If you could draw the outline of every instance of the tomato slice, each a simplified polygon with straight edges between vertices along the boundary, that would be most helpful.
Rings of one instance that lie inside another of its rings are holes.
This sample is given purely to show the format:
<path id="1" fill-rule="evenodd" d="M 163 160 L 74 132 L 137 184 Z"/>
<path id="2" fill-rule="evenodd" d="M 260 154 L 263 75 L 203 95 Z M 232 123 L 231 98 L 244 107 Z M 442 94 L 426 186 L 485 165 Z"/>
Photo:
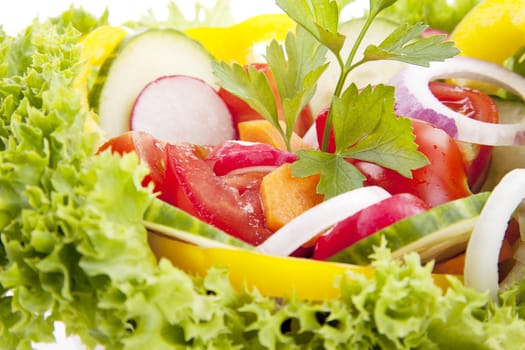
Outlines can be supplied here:
<path id="1" fill-rule="evenodd" d="M 451 109 L 473 119 L 490 123 L 498 123 L 499 119 L 497 108 L 493 100 L 487 95 L 477 90 L 463 87 L 443 82 L 429 82 L 429 87 L 432 93 L 445 105 Z M 473 192 L 478 192 L 482 186 L 488 174 L 491 156 L 493 147 L 492 146 L 458 142 L 459 146 L 464 158 L 469 186 Z"/>
<path id="2" fill-rule="evenodd" d="M 110 139 L 103 144 L 98 150 L 99 153 L 110 148 L 114 152 L 121 154 L 136 152 L 140 160 L 146 164 L 149 168 L 149 173 L 143 181 L 144 187 L 153 181 L 155 191 L 159 193 L 159 197 L 164 200 L 170 201 L 168 194 L 165 188 L 165 172 L 166 166 L 165 143 L 155 138 L 148 133 L 140 131 L 130 131 Z"/>
<path id="3" fill-rule="evenodd" d="M 369 162 L 350 160 L 366 177 L 365 185 L 377 185 L 384 188 L 392 194 L 401 193 L 412 193 L 433 207 L 455 199 L 462 198 L 471 195 L 468 184 L 462 155 L 455 141 L 441 129 L 423 121 L 411 120 L 412 125 L 415 135 L 415 141 L 418 145 L 418 150 L 427 156 L 429 161 L 427 165 L 412 171 L 412 178 L 405 177 L 394 171 Z"/>
<path id="4" fill-rule="evenodd" d="M 200 157 L 196 146 L 188 144 L 166 144 L 167 162 L 166 183 L 172 184 L 170 192 L 175 200 L 175 205 L 204 221 L 219 228 L 232 235 L 250 244 L 257 245 L 271 235 L 271 231 L 266 228 L 258 191 L 262 176 L 251 174 L 242 174 L 224 178 L 216 176 L 210 164 Z"/>

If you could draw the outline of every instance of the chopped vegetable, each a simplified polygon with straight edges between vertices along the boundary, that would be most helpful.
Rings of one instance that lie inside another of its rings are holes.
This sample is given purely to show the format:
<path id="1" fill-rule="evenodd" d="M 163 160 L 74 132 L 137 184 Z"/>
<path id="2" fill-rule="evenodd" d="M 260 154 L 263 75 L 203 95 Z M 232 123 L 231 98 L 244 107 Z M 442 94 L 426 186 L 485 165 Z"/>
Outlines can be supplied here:
<path id="1" fill-rule="evenodd" d="M 171 75 L 160 77 L 147 84 L 137 96 L 130 115 L 131 130 L 143 131 L 147 132 L 154 137 L 163 141 L 175 142 L 186 142 L 203 145 L 216 145 L 227 140 L 233 139 L 235 135 L 231 114 L 222 100 L 211 86 L 199 79 L 184 75 Z"/>
<path id="2" fill-rule="evenodd" d="M 515 169 L 506 174 L 494 189 L 488 199 L 472 232 L 466 251 L 464 278 L 466 285 L 481 292 L 488 292 L 493 299 L 497 298 L 499 276 L 498 275 L 498 258 L 508 223 L 512 215 L 525 197 L 525 169 Z"/>
<path id="3" fill-rule="evenodd" d="M 192 216 L 185 212 L 161 200 L 154 200 L 147 209 L 144 215 L 144 220 L 146 228 L 152 231 L 162 233 L 156 233 L 204 247 L 221 247 L 232 248 L 236 247 L 246 249 L 254 249 L 252 246 L 210 225 L 198 220 L 194 220 Z"/>
<path id="4" fill-rule="evenodd" d="M 399 193 L 391 196 L 379 202 L 365 208 L 338 223 L 326 233 L 319 236 L 315 243 L 315 247 L 311 258 L 319 260 L 326 260 L 348 247 L 386 227 L 391 225 L 403 219 L 428 210 L 429 206 L 424 201 L 417 197 L 408 193 Z"/>
<path id="5" fill-rule="evenodd" d="M 238 124 L 240 140 L 252 142 L 260 142 L 268 144 L 280 150 L 287 150 L 287 147 L 282 138 L 277 128 L 266 120 L 253 120 L 251 121 L 246 121 Z M 290 140 L 290 146 L 292 151 L 296 151 L 302 149 L 311 149 L 312 147 L 301 139 L 296 133 L 292 133 Z"/>
<path id="6" fill-rule="evenodd" d="M 199 78 L 214 86 L 215 80 L 211 69 L 212 56 L 197 42 L 187 36 L 183 33 L 173 29 L 156 29 L 141 32 L 125 39 L 116 50 L 112 58 L 107 60 L 98 75 L 96 84 L 91 93 L 90 100 L 100 118 L 100 124 L 109 137 L 116 136 L 130 129 L 130 117 L 133 105 L 136 98 L 145 85 L 158 78 L 165 75 L 184 74 Z"/>
<path id="7" fill-rule="evenodd" d="M 259 244 L 265 240 L 271 235 L 271 231 L 265 226 L 263 211 L 259 198 L 259 191 L 260 181 L 256 181 L 255 185 L 241 190 L 236 188 L 223 177 L 216 176 L 211 165 L 201 157 L 195 146 L 187 144 L 166 144 L 167 165 L 166 181 L 170 184 L 171 197 L 175 205 L 202 220 L 217 227 L 246 242 L 253 245 Z"/>
<path id="8" fill-rule="evenodd" d="M 465 78 L 494 84 L 520 96 L 525 99 L 525 79 L 519 75 L 512 72 L 498 65 L 477 59 L 462 57 L 456 57 L 442 63 L 435 63 L 428 68 L 409 66 L 393 78 L 392 82 L 396 87 L 396 109 L 399 114 L 413 118 L 425 120 L 438 126 L 444 130 L 450 135 L 460 141 L 486 145 L 515 145 L 525 143 L 525 120 L 522 119 L 512 124 L 494 124 L 476 120 L 454 111 L 442 104 L 429 90 L 428 83 L 433 80 L 443 78 Z"/>
<path id="9" fill-rule="evenodd" d="M 302 178 L 293 177 L 291 171 L 290 166 L 287 164 L 281 166 L 264 177 L 262 181 L 260 190 L 265 216 L 266 226 L 273 231 L 277 230 L 305 211 L 317 205 L 323 201 L 323 197 L 315 192 L 319 180 L 319 176 L 314 175 Z"/>
<path id="10" fill-rule="evenodd" d="M 448 107 L 473 119 L 490 123 L 499 123 L 499 117 L 498 109 L 493 99 L 480 91 L 442 82 L 433 81 L 429 83 L 429 87 L 433 95 L 437 97 L 441 102 Z M 475 144 L 462 142 L 457 142 L 464 159 L 469 187 L 474 192 L 478 192 L 483 185 L 488 175 L 490 163 L 492 159 L 493 146 Z"/>
<path id="11" fill-rule="evenodd" d="M 226 104 L 232 115 L 233 121 L 235 126 L 238 127 L 238 124 L 247 121 L 262 119 L 265 119 L 264 116 L 255 110 L 247 103 L 242 99 L 221 86 L 218 91 L 219 94 Z M 282 122 L 285 117 L 282 102 L 279 96 L 277 85 L 269 66 L 265 63 L 252 63 L 244 67 L 247 71 L 252 67 L 259 71 L 263 72 L 269 84 L 275 99 L 277 114 L 279 121 Z M 293 124 L 293 130 L 298 136 L 302 137 L 313 123 L 313 117 L 310 105 L 306 105 L 302 110 Z M 294 137 L 292 134 L 290 142 L 293 142 Z M 269 101 L 270 105 L 273 103 Z M 283 130 L 287 128 L 284 126 Z M 280 137 L 282 140 L 282 133 Z"/>
<path id="12" fill-rule="evenodd" d="M 97 151 L 99 153 L 109 149 L 113 152 L 120 154 L 124 154 L 133 152 L 138 156 L 139 160 L 147 165 L 149 172 L 147 176 L 143 179 L 142 184 L 146 186 L 153 184 L 155 192 L 159 194 L 159 198 L 170 201 L 168 188 L 170 188 L 166 181 L 166 163 L 165 144 L 145 132 L 135 131 L 130 131 L 109 139 L 100 146 Z"/>
<path id="13" fill-rule="evenodd" d="M 107 25 L 103 25 L 90 32 L 81 40 L 82 52 L 82 56 L 81 60 L 84 61 L 82 68 L 76 77 L 73 82 L 73 87 L 81 93 L 83 108 L 90 111 L 89 100 L 89 92 L 95 79 L 96 75 L 101 67 L 115 49 L 127 35 L 127 31 L 123 28 Z M 85 128 L 86 132 L 96 132 L 103 136 L 103 132 L 97 122 L 98 118 L 95 114 L 90 114 L 85 123 Z"/>
<path id="14" fill-rule="evenodd" d="M 241 249 L 205 248 L 195 246 L 155 233 L 151 233 L 148 239 L 159 259 L 164 258 L 171 260 L 174 265 L 189 273 L 204 276 L 218 268 L 228 268 L 228 277 L 232 285 L 239 293 L 254 289 L 266 296 L 281 297 L 302 300 L 324 301 L 341 298 L 340 280 L 347 278 L 357 283 L 364 277 L 373 279 L 375 272 L 375 267 L 323 262 L 299 258 L 283 258 Z M 445 291 L 451 286 L 447 277 L 437 274 L 432 276 L 434 285 Z"/>
<path id="15" fill-rule="evenodd" d="M 265 14 L 251 17 L 239 23 L 229 26 L 213 26 L 197 27 L 186 29 L 185 33 L 199 42 L 213 55 L 216 60 L 220 60 L 228 62 L 236 62 L 242 65 L 259 60 L 256 50 L 258 45 L 267 43 L 272 40 L 284 40 L 287 33 L 295 28 L 295 24 L 287 15 L 282 14 Z"/>
<path id="16" fill-rule="evenodd" d="M 331 198 L 308 210 L 296 217 L 278 230 L 262 243 L 258 246 L 258 250 L 271 255 L 286 256 L 290 254 L 302 245 L 314 237 L 338 222 L 366 207 L 390 196 L 390 194 L 380 187 L 372 186 L 355 189 Z"/>
<path id="17" fill-rule="evenodd" d="M 293 153 L 280 150 L 273 147 L 266 143 L 258 142 L 251 142 L 231 140 L 227 140 L 213 148 L 205 159 L 212 163 L 215 174 L 220 176 L 235 173 L 242 173 L 250 171 L 257 171 L 266 170 L 270 171 L 284 164 L 297 160 L 297 156 Z"/>
<path id="18" fill-rule="evenodd" d="M 370 264 L 370 255 L 373 251 L 373 247 L 378 245 L 384 238 L 395 256 L 401 258 L 409 252 L 418 252 L 422 260 L 427 262 L 433 259 L 439 261 L 453 256 L 464 250 L 475 223 L 488 196 L 488 192 L 479 194 L 449 202 L 399 221 L 378 231 L 371 235 L 358 241 L 344 250 L 329 259 L 333 261 L 346 262 L 357 264 Z"/>
<path id="19" fill-rule="evenodd" d="M 392 194 L 399 193 L 411 193 L 419 197 L 432 207 L 457 199 L 469 196 L 471 192 L 468 186 L 464 160 L 456 142 L 441 129 L 428 123 L 412 119 L 411 124 L 415 134 L 418 150 L 427 157 L 429 164 L 412 171 L 410 178 L 401 175 L 392 170 L 370 162 L 352 160 L 353 165 L 366 177 L 364 184 L 380 186 Z"/>
<path id="20" fill-rule="evenodd" d="M 481 59 L 502 65 L 504 61 L 515 54 L 521 48 L 525 45 L 525 5 L 522 1 L 508 0 L 485 0 L 480 2 L 473 9 L 466 14 L 454 29 L 451 34 L 451 39 L 456 43 L 456 47 L 461 50 L 461 55 Z"/>

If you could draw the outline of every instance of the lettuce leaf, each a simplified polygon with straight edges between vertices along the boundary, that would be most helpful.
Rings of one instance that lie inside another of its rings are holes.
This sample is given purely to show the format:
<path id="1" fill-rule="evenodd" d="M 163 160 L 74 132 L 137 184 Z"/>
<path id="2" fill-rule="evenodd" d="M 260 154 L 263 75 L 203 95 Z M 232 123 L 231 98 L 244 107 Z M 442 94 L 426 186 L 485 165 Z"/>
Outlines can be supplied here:
<path id="1" fill-rule="evenodd" d="M 453 1 L 441 0 L 399 0 L 384 11 L 381 15 L 391 20 L 401 23 L 413 23 L 422 22 L 427 24 L 432 28 L 447 32 L 451 32 L 454 28 L 470 9 L 480 2 L 480 0 L 457 0 Z"/>
<path id="2" fill-rule="evenodd" d="M 394 261 L 384 245 L 374 255 L 375 272 L 371 279 L 359 275 L 342 277 L 336 282 L 342 290 L 341 299 L 316 302 L 264 297 L 255 290 L 235 291 L 229 283 L 227 269 L 214 268 L 204 277 L 189 276 L 166 260 L 156 261 L 147 243 L 147 233 L 141 220 L 154 198 L 152 189 L 140 186 L 146 170 L 132 154 L 121 157 L 105 152 L 95 156 L 96 135 L 82 133 L 87 112 L 81 108 L 80 97 L 70 84 L 79 70 L 79 46 L 80 31 L 62 21 L 35 22 L 15 39 L 0 34 L 0 228 L 0 349 L 30 349 L 33 343 L 53 341 L 53 322 L 65 322 L 67 334 L 77 334 L 90 349 L 99 344 L 111 349 L 217 348 L 221 349 L 342 348 L 437 349 L 441 348 L 506 349 L 525 342 L 523 296 L 525 287 L 523 282 L 502 293 L 499 306 L 487 296 L 465 288 L 458 280 L 451 278 L 451 288 L 444 294 L 433 282 L 430 265 L 423 267 L 416 255 L 408 256 L 405 262 Z M 22 53 L 21 61 L 14 60 L 15 54 Z"/>
<path id="3" fill-rule="evenodd" d="M 175 28 L 179 30 L 203 26 L 218 27 L 230 25 L 234 24 L 234 19 L 232 13 L 230 0 L 223 0 L 219 1 L 215 1 L 212 6 L 206 6 L 200 1 L 195 1 L 193 14 L 188 18 L 174 1 L 168 2 L 167 9 L 167 18 L 159 19 L 152 10 L 148 11 L 142 18 L 124 23 L 124 25 L 135 30 L 147 28 Z"/>

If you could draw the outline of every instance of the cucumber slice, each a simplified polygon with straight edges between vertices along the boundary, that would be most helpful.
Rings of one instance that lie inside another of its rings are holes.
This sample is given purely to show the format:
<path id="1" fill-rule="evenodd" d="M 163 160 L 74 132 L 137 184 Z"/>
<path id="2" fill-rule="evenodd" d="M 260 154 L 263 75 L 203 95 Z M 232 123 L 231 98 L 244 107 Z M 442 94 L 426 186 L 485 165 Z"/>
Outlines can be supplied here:
<path id="1" fill-rule="evenodd" d="M 406 64 L 401 62 L 389 60 L 381 60 L 383 61 L 369 62 L 357 68 L 350 73 L 347 79 L 347 87 L 352 81 L 359 87 L 363 87 L 369 84 L 375 85 L 381 83 L 386 84 Z M 314 115 L 316 115 L 329 104 L 332 98 L 335 87 L 340 74 L 340 70 L 335 56 L 331 52 L 327 52 L 327 58 L 330 64 L 319 80 L 317 90 L 310 103 Z M 374 20 L 362 41 L 356 54 L 354 63 L 361 59 L 367 46 L 372 44 L 376 45 L 380 43 L 398 27 L 397 23 L 384 19 L 379 19 Z M 343 23 L 339 26 L 339 32 L 346 36 L 345 44 L 341 52 L 342 57 L 345 59 L 349 54 L 364 24 L 365 19 L 353 19 Z"/>
<path id="2" fill-rule="evenodd" d="M 519 168 L 525 168 L 525 148 L 522 144 L 515 146 L 499 146 L 493 148 L 490 169 L 486 180 L 482 188 L 483 191 L 490 191 L 498 184 L 505 174 L 514 169 Z M 522 120 L 525 115 L 525 103 L 517 101 L 502 100 L 495 98 L 493 99 L 497 106 L 500 119 L 500 123 L 516 123 Z"/>
<path id="3" fill-rule="evenodd" d="M 156 234 L 160 234 L 175 239 L 194 244 L 203 247 L 233 248 L 236 247 L 250 250 L 254 250 L 253 246 L 230 235 L 210 225 L 195 218 L 189 214 L 178 208 L 168 204 L 159 199 L 155 199 L 148 208 L 143 218 L 145 227 Z"/>
<path id="4" fill-rule="evenodd" d="M 359 241 L 328 259 L 333 261 L 365 265 L 371 263 L 370 256 L 373 252 L 374 246 L 379 246 L 382 239 L 386 239 L 387 245 L 392 251 L 394 257 L 400 258 L 407 253 L 414 251 L 420 254 L 422 262 L 426 262 L 432 259 L 439 261 L 451 257 L 464 250 L 475 223 L 489 195 L 489 191 L 446 203 L 397 222 Z"/>
<path id="5" fill-rule="evenodd" d="M 90 95 L 90 104 L 99 115 L 101 127 L 109 137 L 117 136 L 130 129 L 130 113 L 135 100 L 143 88 L 152 81 L 162 76 L 179 74 L 200 78 L 212 86 L 216 86 L 212 68 L 212 56 L 196 41 L 179 31 L 172 29 L 151 29 L 126 38 L 101 68 L 94 87 Z"/>

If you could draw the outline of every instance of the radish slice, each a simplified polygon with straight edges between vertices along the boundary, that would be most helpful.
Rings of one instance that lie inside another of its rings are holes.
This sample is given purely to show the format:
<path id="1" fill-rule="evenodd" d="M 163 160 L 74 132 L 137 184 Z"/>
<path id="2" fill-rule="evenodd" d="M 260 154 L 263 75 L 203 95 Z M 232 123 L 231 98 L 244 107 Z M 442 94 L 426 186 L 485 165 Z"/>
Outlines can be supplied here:
<path id="1" fill-rule="evenodd" d="M 488 291 L 492 298 L 496 300 L 498 288 L 498 258 L 502 243 L 508 223 L 513 213 L 525 197 L 525 169 L 514 169 L 505 175 L 492 192 L 484 206 L 476 223 L 467 246 L 464 271 L 464 280 L 466 285 L 479 291 L 483 292 Z"/>
<path id="2" fill-rule="evenodd" d="M 375 186 L 369 186 L 356 189 L 331 198 L 308 210 L 292 220 L 277 231 L 264 242 L 256 248 L 260 251 L 271 255 L 284 256 L 288 256 L 305 243 L 320 233 L 364 208 L 376 203 L 391 196 L 387 191 L 382 188 Z"/>
<path id="3" fill-rule="evenodd" d="M 303 141 L 307 144 L 313 147 L 313 149 L 319 149 L 318 139 L 316 126 L 314 121 L 312 125 L 303 136 Z"/>
<path id="4" fill-rule="evenodd" d="M 398 113 L 409 118 L 420 119 L 436 125 L 443 129 L 452 137 L 460 141 L 489 145 L 512 145 L 525 144 L 525 116 L 521 117 L 518 123 L 511 124 L 496 124 L 483 122 L 472 119 L 450 109 L 440 102 L 430 91 L 428 85 L 430 81 L 442 78 L 462 78 L 484 82 L 496 85 L 518 95 L 525 100 L 525 79 L 519 75 L 512 72 L 496 64 L 476 59 L 464 57 L 455 57 L 442 62 L 433 62 L 429 68 L 417 66 L 408 66 L 392 79 L 391 84 L 395 86 L 396 108 Z"/>
<path id="5" fill-rule="evenodd" d="M 200 79 L 183 75 L 169 75 L 157 79 L 147 85 L 138 96 L 133 107 L 130 121 L 132 130 L 144 131 L 156 138 L 169 142 L 187 142 L 204 145 L 216 145 L 226 140 L 234 138 L 235 134 L 231 115 L 225 104 L 212 87 Z"/>
<path id="6" fill-rule="evenodd" d="M 268 165 L 266 166 L 263 165 L 259 166 L 250 166 L 241 168 L 237 168 L 230 171 L 222 175 L 239 175 L 249 173 L 259 172 L 262 173 L 268 173 L 278 168 L 278 166 L 274 166 Z"/>
<path id="7" fill-rule="evenodd" d="M 286 163 L 292 163 L 298 159 L 297 154 L 277 149 L 268 144 L 257 142 L 250 142 L 235 140 L 227 140 L 214 148 L 205 159 L 213 164 L 213 169 L 216 175 L 220 176 L 228 174 L 240 174 L 252 171 L 268 172 Z"/>

